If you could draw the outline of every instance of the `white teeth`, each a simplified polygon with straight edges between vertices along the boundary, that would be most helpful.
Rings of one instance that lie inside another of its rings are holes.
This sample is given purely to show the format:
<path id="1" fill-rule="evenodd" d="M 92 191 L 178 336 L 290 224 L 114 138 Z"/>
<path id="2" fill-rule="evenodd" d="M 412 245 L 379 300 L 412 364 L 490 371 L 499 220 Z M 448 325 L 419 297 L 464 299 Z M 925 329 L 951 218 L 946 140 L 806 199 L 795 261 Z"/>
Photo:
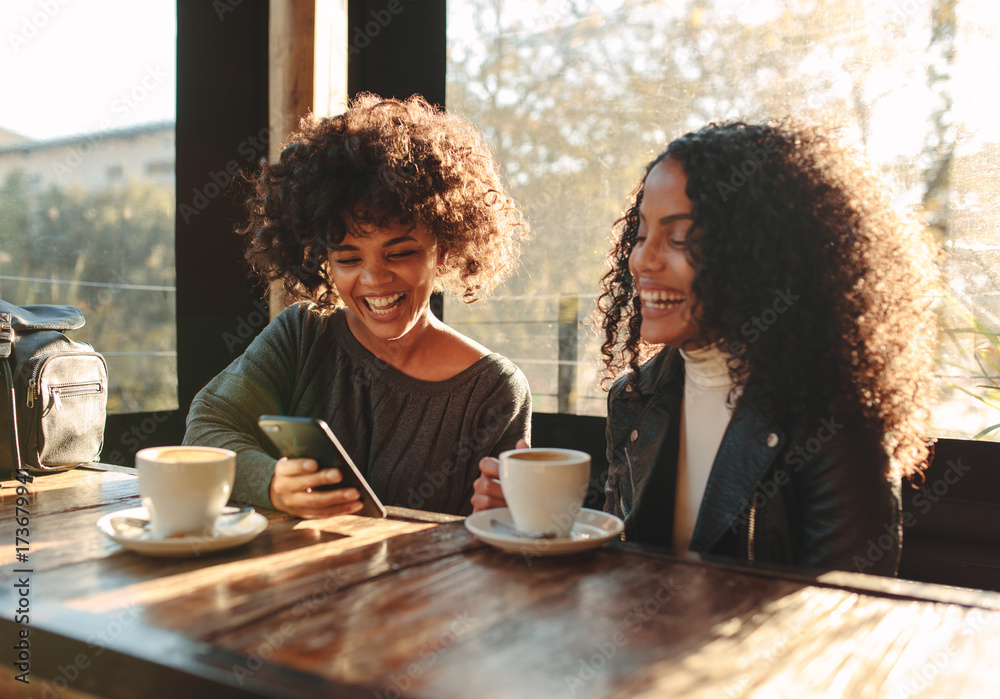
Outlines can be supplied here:
<path id="1" fill-rule="evenodd" d="M 686 295 L 660 290 L 649 290 L 639 293 L 643 303 L 658 306 L 665 306 L 671 304 L 681 303 L 686 299 Z"/>
<path id="2" fill-rule="evenodd" d="M 395 303 L 398 299 L 402 297 L 403 293 L 398 293 L 390 296 L 380 297 L 366 297 L 366 301 L 374 308 L 385 308 Z"/>
<path id="3" fill-rule="evenodd" d="M 366 297 L 365 300 L 372 312 L 377 315 L 385 315 L 392 312 L 394 306 L 404 295 L 402 292 L 388 296 L 378 297 Z"/>

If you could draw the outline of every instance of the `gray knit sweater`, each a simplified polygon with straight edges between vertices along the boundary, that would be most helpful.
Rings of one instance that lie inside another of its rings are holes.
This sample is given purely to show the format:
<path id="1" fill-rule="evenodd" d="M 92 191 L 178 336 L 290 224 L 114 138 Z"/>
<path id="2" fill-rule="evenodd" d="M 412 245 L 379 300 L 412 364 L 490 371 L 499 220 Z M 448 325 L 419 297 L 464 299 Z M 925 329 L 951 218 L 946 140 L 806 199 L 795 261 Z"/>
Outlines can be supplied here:
<path id="1" fill-rule="evenodd" d="M 342 309 L 324 317 L 317 314 L 311 304 L 301 302 L 284 310 L 266 327 L 241 356 L 197 393 L 188 415 L 185 443 L 228 448 L 238 453 L 236 481 L 231 499 L 270 508 L 269 487 L 278 454 L 256 424 L 263 413 L 315 417 L 326 420 L 384 504 L 456 514 L 471 513 L 471 498 L 480 458 L 513 448 L 519 438 L 530 438 L 531 401 L 527 380 L 511 361 L 495 353 L 484 357 L 452 378 L 436 382 L 417 380 L 402 373 L 373 356 L 351 333 Z"/>

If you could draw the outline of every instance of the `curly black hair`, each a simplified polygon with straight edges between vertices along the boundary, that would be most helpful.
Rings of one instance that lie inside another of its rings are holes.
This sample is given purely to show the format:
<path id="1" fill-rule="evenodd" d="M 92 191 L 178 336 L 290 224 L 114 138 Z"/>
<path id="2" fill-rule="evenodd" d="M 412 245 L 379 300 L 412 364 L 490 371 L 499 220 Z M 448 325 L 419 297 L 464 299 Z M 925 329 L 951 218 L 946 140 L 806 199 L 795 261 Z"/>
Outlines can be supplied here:
<path id="1" fill-rule="evenodd" d="M 727 353 L 736 402 L 749 401 L 780 421 L 823 416 L 831 410 L 852 410 L 884 438 L 885 448 L 901 474 L 919 477 L 928 455 L 925 432 L 930 396 L 936 325 L 932 304 L 939 279 L 937 247 L 926 229 L 894 208 L 887 191 L 857 153 L 839 143 L 830 130 L 786 119 L 757 124 L 734 121 L 714 123 L 676 139 L 648 166 L 625 214 L 616 222 L 613 246 L 598 305 L 605 336 L 602 352 L 610 379 L 630 369 L 635 382 L 639 365 L 656 349 L 640 339 L 640 300 L 627 263 L 636 239 L 645 175 L 663 159 L 674 159 L 684 168 L 694 221 L 687 234 L 686 248 L 695 273 L 692 283 L 701 337 Z"/>
<path id="2" fill-rule="evenodd" d="M 305 117 L 275 163 L 263 163 L 247 199 L 250 220 L 237 231 L 249 237 L 245 258 L 265 282 L 280 281 L 287 301 L 312 300 L 326 311 L 340 304 L 339 296 L 327 273 L 328 250 L 342 242 L 349 226 L 354 234 L 393 222 L 424 225 L 449 253 L 435 288 L 449 290 L 470 304 L 491 291 L 513 271 L 530 228 L 518 207 L 505 191 L 491 152 L 478 131 L 469 122 L 431 106 L 417 94 L 406 100 L 386 99 L 367 93 L 357 96 L 343 115 L 327 118 Z"/>

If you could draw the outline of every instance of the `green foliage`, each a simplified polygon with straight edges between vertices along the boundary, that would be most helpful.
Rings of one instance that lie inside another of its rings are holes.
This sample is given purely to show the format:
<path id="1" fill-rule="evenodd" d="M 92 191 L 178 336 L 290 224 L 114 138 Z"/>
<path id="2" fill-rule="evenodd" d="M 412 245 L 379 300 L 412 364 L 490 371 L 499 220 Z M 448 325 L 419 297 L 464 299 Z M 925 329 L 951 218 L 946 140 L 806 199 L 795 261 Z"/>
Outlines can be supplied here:
<path id="1" fill-rule="evenodd" d="M 174 188 L 134 182 L 99 190 L 63 189 L 33 190 L 23 173 L 13 172 L 0 187 L 0 297 L 19 305 L 51 303 L 79 306 L 88 323 L 72 337 L 90 343 L 108 358 L 110 383 L 109 408 L 112 412 L 176 409 L 176 337 L 174 239 Z"/>
<path id="2" fill-rule="evenodd" d="M 952 376 L 943 379 L 946 386 L 962 393 L 992 411 L 1000 411 L 1000 334 L 991 330 L 966 307 L 952 299 L 945 314 L 963 324 L 959 327 L 945 327 L 941 329 L 946 341 L 939 348 L 939 366 L 943 371 L 951 370 Z M 982 439 L 995 434 L 1000 428 L 1000 422 L 986 426 L 975 434 L 971 439 Z M 961 385 L 966 381 L 972 385 Z"/>

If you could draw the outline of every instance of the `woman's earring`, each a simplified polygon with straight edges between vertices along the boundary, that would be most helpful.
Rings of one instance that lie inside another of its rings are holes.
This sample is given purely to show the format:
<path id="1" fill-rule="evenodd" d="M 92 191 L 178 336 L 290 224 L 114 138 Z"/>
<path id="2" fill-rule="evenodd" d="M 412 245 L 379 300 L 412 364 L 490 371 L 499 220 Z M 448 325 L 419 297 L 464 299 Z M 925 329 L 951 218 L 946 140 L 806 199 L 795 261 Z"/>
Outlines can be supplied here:
<path id="1" fill-rule="evenodd" d="M 445 271 L 445 266 L 446 265 L 442 264 L 437 266 L 437 271 L 438 275 L 443 275 Z"/>

